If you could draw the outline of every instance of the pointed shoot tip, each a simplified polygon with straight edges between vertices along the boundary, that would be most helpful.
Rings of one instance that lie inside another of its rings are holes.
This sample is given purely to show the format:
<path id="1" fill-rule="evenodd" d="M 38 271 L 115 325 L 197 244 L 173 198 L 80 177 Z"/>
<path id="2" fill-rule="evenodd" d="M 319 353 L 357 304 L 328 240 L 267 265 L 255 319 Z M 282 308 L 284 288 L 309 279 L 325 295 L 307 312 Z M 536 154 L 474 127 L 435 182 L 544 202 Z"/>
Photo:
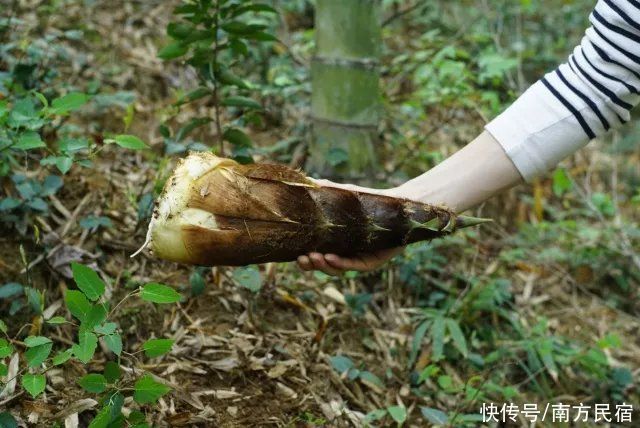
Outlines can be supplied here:
<path id="1" fill-rule="evenodd" d="M 485 218 L 481 218 L 469 216 L 459 216 L 457 219 L 457 225 L 456 223 L 457 228 L 463 228 L 475 226 L 480 224 L 493 222 L 493 219 Z"/>

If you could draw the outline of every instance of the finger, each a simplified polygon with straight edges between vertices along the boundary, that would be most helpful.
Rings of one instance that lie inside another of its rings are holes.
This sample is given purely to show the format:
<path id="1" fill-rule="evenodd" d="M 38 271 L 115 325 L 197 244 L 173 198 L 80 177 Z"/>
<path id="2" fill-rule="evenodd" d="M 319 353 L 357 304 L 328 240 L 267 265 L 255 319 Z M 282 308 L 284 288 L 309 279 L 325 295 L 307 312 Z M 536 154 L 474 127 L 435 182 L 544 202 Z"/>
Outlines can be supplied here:
<path id="1" fill-rule="evenodd" d="M 325 179 L 316 179 L 311 177 L 307 177 L 308 179 L 317 184 L 321 186 L 334 186 L 338 183 L 335 183 L 329 180 Z"/>
<path id="2" fill-rule="evenodd" d="M 325 258 L 329 265 L 335 268 L 346 270 L 371 271 L 379 267 L 385 263 L 390 259 L 403 251 L 403 247 L 397 247 L 395 248 L 387 249 L 378 251 L 378 252 L 363 256 L 350 258 L 344 258 L 334 254 L 327 254 Z"/>
<path id="3" fill-rule="evenodd" d="M 311 253 L 309 256 L 313 265 L 315 269 L 319 270 L 329 275 L 338 276 L 342 275 L 343 271 L 341 269 L 337 269 L 329 265 L 325 259 L 324 255 L 317 253 Z"/>
<path id="4" fill-rule="evenodd" d="M 390 259 L 403 252 L 405 247 L 396 247 L 394 248 L 393 248 L 382 250 L 376 253 L 377 256 L 386 260 Z"/>
<path id="5" fill-rule="evenodd" d="M 372 264 L 368 259 L 363 257 L 345 258 L 338 256 L 334 254 L 326 254 L 325 259 L 330 266 L 337 269 L 343 270 L 347 270 L 368 271 L 376 267 L 372 265 Z"/>
<path id="6" fill-rule="evenodd" d="M 360 192 L 376 193 L 379 189 L 371 189 L 364 187 L 352 184 L 346 183 L 338 183 L 325 179 L 316 179 L 310 178 L 313 182 L 321 186 L 325 187 L 329 187 Z"/>
<path id="7" fill-rule="evenodd" d="M 312 270 L 313 268 L 312 264 L 308 256 L 303 255 L 298 257 L 297 261 L 299 266 L 302 270 L 307 271 Z"/>

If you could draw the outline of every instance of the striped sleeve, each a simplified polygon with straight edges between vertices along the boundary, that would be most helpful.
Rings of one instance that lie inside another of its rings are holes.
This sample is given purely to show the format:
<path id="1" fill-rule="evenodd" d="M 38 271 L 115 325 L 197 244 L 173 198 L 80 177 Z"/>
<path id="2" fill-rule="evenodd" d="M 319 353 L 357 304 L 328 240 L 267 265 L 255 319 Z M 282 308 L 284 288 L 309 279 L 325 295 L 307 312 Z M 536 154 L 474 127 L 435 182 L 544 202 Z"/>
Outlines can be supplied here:
<path id="1" fill-rule="evenodd" d="M 580 45 L 575 48 L 567 61 L 532 86 L 506 110 L 486 126 L 487 131 L 500 143 L 525 180 L 529 181 L 553 168 L 563 159 L 600 135 L 629 121 L 630 111 L 640 100 L 640 0 L 599 0 L 590 17 L 591 26 L 587 29 Z"/>

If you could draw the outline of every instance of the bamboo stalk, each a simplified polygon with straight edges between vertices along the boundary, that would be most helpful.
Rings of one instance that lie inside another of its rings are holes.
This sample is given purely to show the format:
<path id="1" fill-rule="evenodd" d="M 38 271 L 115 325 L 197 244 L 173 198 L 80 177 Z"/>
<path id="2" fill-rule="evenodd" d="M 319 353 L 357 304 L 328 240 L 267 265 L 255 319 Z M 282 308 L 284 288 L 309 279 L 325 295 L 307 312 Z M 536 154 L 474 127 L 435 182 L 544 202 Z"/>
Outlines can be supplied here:
<path id="1" fill-rule="evenodd" d="M 316 39 L 316 53 L 311 66 L 312 88 L 312 141 L 307 170 L 327 178 L 340 179 L 348 178 L 353 181 L 367 181 L 377 164 L 376 149 L 381 108 L 381 98 L 379 86 L 379 59 L 381 40 L 379 0 L 317 0 L 316 5 L 315 23 Z M 346 155 L 344 162 L 338 162 Z"/>

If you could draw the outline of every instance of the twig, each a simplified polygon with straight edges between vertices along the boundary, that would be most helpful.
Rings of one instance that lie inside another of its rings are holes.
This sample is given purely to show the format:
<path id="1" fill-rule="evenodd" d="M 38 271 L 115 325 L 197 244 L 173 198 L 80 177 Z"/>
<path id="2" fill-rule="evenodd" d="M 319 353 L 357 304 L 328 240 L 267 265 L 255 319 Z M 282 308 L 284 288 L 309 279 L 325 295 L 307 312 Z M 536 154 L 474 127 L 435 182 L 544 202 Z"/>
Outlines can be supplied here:
<path id="1" fill-rule="evenodd" d="M 68 221 L 63 228 L 59 235 L 60 240 L 62 240 L 76 220 L 80 212 L 89 201 L 93 193 L 87 193 L 72 213 Z"/>
<path id="2" fill-rule="evenodd" d="M 125 301 L 129 298 L 138 293 L 139 293 L 140 289 L 137 289 L 129 293 L 121 300 L 116 305 L 109 313 L 107 317 L 108 320 L 112 315 L 114 315 L 119 306 Z"/>

